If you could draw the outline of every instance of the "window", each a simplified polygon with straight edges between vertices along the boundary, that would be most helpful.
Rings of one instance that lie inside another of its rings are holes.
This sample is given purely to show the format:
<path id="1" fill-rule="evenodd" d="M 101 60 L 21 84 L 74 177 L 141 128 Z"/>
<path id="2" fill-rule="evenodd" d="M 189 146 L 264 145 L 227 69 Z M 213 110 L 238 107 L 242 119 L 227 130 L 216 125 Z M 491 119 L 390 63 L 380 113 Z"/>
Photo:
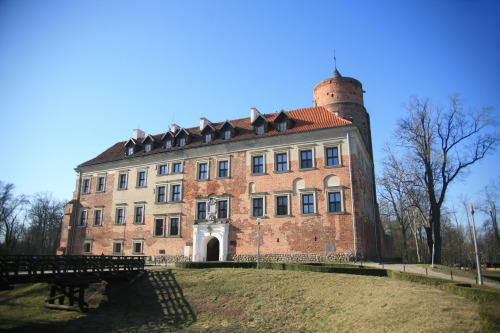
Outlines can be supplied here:
<path id="1" fill-rule="evenodd" d="M 327 148 L 326 151 L 326 165 L 328 166 L 339 165 L 338 147 L 333 147 L 335 148 Z"/>
<path id="2" fill-rule="evenodd" d="M 302 213 L 305 214 L 310 214 L 314 213 L 314 195 L 312 194 L 303 194 L 302 197 Z"/>
<path id="3" fill-rule="evenodd" d="M 92 241 L 84 241 L 83 248 L 83 252 L 86 253 L 91 253 L 92 251 Z"/>
<path id="4" fill-rule="evenodd" d="M 157 188 L 157 202 L 165 202 L 166 198 L 166 187 L 164 186 L 160 186 L 158 187 Z"/>
<path id="5" fill-rule="evenodd" d="M 175 217 L 176 218 L 170 218 L 170 225 L 169 229 L 170 229 L 169 235 L 172 236 L 178 236 L 179 234 L 179 218 Z"/>
<path id="6" fill-rule="evenodd" d="M 182 164 L 180 163 L 174 163 L 173 166 L 173 173 L 178 173 L 182 172 Z"/>
<path id="7" fill-rule="evenodd" d="M 227 201 L 225 200 L 223 201 L 218 201 L 218 218 L 221 219 L 227 219 L 228 215 L 228 210 Z"/>
<path id="8" fill-rule="evenodd" d="M 278 123 L 278 131 L 281 132 L 285 132 L 287 129 L 287 123 L 285 122 L 282 122 Z"/>
<path id="9" fill-rule="evenodd" d="M 113 244 L 113 254 L 124 254 L 122 253 L 123 249 L 123 241 L 114 241 Z"/>
<path id="10" fill-rule="evenodd" d="M 181 185 L 172 185 L 171 190 L 172 188 L 172 192 L 171 199 L 173 201 L 181 201 Z"/>
<path id="11" fill-rule="evenodd" d="M 252 216 L 259 217 L 264 215 L 263 212 L 264 212 L 263 207 L 263 198 L 253 198 L 252 201 Z"/>
<path id="12" fill-rule="evenodd" d="M 116 211 L 116 218 L 115 223 L 118 224 L 125 224 L 125 209 L 123 208 L 117 208 Z"/>
<path id="13" fill-rule="evenodd" d="M 143 242 L 145 242 L 141 239 L 142 240 L 133 240 L 132 243 L 132 253 L 137 254 L 142 254 L 143 252 Z"/>
<path id="14" fill-rule="evenodd" d="M 227 130 L 223 132 L 223 140 L 230 140 L 231 138 L 231 131 L 229 130 Z"/>
<path id="15" fill-rule="evenodd" d="M 277 197 L 276 198 L 276 215 L 288 215 L 288 196 L 279 196 Z"/>
<path id="16" fill-rule="evenodd" d="M 142 206 L 137 206 L 139 207 L 135 207 L 134 223 L 136 224 L 140 224 L 144 223 L 144 207 Z"/>
<path id="17" fill-rule="evenodd" d="M 146 144 L 145 147 L 144 151 L 146 152 L 146 153 L 151 151 L 151 144 Z"/>
<path id="18" fill-rule="evenodd" d="M 204 142 L 207 143 L 211 142 L 212 140 L 212 134 L 210 133 L 208 133 L 204 135 Z"/>
<path id="19" fill-rule="evenodd" d="M 186 140 L 183 136 L 181 139 L 180 137 L 178 143 L 179 147 L 184 147 L 186 143 Z"/>
<path id="20" fill-rule="evenodd" d="M 278 153 L 280 154 L 276 154 L 276 171 L 286 171 L 288 170 L 287 165 L 288 167 L 287 160 L 287 154 L 285 153 Z"/>
<path id="21" fill-rule="evenodd" d="M 127 174 L 120 174 L 119 177 L 119 189 L 126 189 L 127 187 Z"/>
<path id="22" fill-rule="evenodd" d="M 208 175 L 207 172 L 208 168 L 208 164 L 206 163 L 200 163 L 198 166 L 198 179 L 207 179 Z"/>
<path id="23" fill-rule="evenodd" d="M 172 146 L 172 142 L 171 140 L 167 140 L 166 142 L 165 140 L 165 149 L 170 149 Z"/>
<path id="24" fill-rule="evenodd" d="M 259 135 L 263 135 L 264 133 L 264 125 L 257 125 L 255 131 L 256 129 L 256 134 Z"/>
<path id="25" fill-rule="evenodd" d="M 328 195 L 328 212 L 340 212 L 342 211 L 341 202 L 341 193 L 339 192 L 329 192 Z"/>
<path id="26" fill-rule="evenodd" d="M 101 226 L 102 224 L 102 209 L 95 209 L 94 214 L 94 225 L 97 226 Z"/>
<path id="27" fill-rule="evenodd" d="M 252 173 L 257 174 L 262 173 L 264 172 L 263 165 L 263 156 L 253 156 L 252 161 Z"/>
<path id="28" fill-rule="evenodd" d="M 83 192 L 86 193 L 90 193 L 90 179 L 85 179 L 83 182 Z"/>
<path id="29" fill-rule="evenodd" d="M 99 192 L 103 192 L 105 188 L 105 177 L 99 177 L 97 182 L 97 186 L 96 191 Z"/>
<path id="30" fill-rule="evenodd" d="M 85 209 L 80 212 L 79 226 L 85 226 L 87 222 L 87 210 Z"/>
<path id="31" fill-rule="evenodd" d="M 218 166 L 219 166 L 218 171 L 218 177 L 223 178 L 228 177 L 228 161 L 219 161 Z"/>
<path id="32" fill-rule="evenodd" d="M 200 220 L 205 220 L 206 218 L 206 202 L 198 202 L 197 208 L 198 207 L 197 219 Z"/>
<path id="33" fill-rule="evenodd" d="M 134 151 L 133 147 L 128 147 L 127 150 L 127 154 L 128 156 L 132 155 Z"/>
<path id="34" fill-rule="evenodd" d="M 311 168 L 313 167 L 312 158 L 312 151 L 310 150 L 305 150 L 300 152 L 301 155 L 300 166 L 303 169 L 307 168 Z"/>
<path id="35" fill-rule="evenodd" d="M 145 187 L 146 185 L 146 173 L 145 171 L 141 171 L 139 172 L 138 173 L 138 179 L 137 186 L 140 187 Z"/>
<path id="36" fill-rule="evenodd" d="M 164 219 L 162 218 L 156 218 L 155 221 L 155 223 L 153 235 L 156 236 L 163 236 L 164 234 Z"/>
<path id="37" fill-rule="evenodd" d="M 160 175 L 164 175 L 167 174 L 168 168 L 168 166 L 166 165 L 160 165 L 159 168 L 159 173 Z"/>

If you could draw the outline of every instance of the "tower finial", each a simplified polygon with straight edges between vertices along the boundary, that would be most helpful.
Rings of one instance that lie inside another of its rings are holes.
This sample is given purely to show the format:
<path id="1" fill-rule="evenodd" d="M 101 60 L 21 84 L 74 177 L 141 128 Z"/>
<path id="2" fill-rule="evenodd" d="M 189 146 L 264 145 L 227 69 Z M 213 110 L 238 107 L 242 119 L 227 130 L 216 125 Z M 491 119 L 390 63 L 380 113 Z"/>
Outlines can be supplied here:
<path id="1" fill-rule="evenodd" d="M 342 77 L 338 71 L 337 69 L 336 62 L 336 53 L 334 49 L 334 60 L 335 68 L 334 72 L 332 76 L 332 78 L 335 78 Z"/>
<path id="2" fill-rule="evenodd" d="M 337 69 L 336 64 L 336 52 L 334 48 L 334 59 L 335 71 Z"/>

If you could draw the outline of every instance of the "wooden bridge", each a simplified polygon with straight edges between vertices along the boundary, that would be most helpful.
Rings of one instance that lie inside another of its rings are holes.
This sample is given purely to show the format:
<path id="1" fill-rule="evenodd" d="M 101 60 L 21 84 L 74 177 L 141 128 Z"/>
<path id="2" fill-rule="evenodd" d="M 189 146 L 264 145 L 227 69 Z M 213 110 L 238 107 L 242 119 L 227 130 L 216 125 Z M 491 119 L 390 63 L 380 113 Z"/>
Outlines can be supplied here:
<path id="1" fill-rule="evenodd" d="M 46 301 L 46 306 L 51 308 L 83 311 L 88 305 L 84 300 L 84 290 L 92 283 L 115 280 L 130 280 L 144 271 L 145 257 L 139 256 L 81 256 L 69 255 L 65 256 L 49 255 L 8 255 L 0 257 L 0 290 L 10 289 L 16 284 L 45 282 L 51 284 L 50 296 Z M 69 305 L 64 304 L 65 297 L 68 297 Z M 59 304 L 55 304 L 56 299 Z"/>

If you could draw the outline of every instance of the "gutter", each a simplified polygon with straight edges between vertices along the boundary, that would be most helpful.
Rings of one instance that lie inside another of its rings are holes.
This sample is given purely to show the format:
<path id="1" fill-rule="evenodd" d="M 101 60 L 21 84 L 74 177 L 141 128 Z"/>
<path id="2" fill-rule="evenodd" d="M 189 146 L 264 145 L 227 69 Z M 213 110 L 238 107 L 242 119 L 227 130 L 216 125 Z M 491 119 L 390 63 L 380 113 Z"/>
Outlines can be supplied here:
<path id="1" fill-rule="evenodd" d="M 353 225 L 353 229 L 354 251 L 354 261 L 357 262 L 357 246 L 356 225 L 356 220 L 354 208 L 354 198 L 353 189 L 352 168 L 351 158 L 350 145 L 350 141 L 349 132 L 347 132 L 348 155 L 349 157 L 349 173 L 350 177 L 351 197 L 352 209 Z"/>

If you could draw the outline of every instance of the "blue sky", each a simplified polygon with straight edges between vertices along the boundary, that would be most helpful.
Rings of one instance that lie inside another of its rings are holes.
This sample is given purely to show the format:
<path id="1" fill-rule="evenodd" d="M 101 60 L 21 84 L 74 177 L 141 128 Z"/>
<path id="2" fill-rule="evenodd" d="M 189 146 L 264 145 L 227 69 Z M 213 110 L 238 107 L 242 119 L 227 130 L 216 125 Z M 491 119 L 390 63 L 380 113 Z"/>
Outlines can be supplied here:
<path id="1" fill-rule="evenodd" d="M 59 199 L 71 199 L 75 186 L 77 165 L 94 157 L 115 143 L 130 138 L 133 129 L 138 127 L 149 134 L 164 133 L 173 122 L 185 127 L 198 126 L 200 116 L 215 122 L 249 116 L 251 106 L 266 113 L 312 106 L 313 88 L 316 83 L 331 76 L 334 69 L 333 54 L 336 49 L 338 69 L 342 75 L 359 79 L 365 91 L 365 107 L 370 112 L 377 174 L 381 172 L 382 145 L 390 140 L 397 121 L 405 112 L 402 106 L 413 94 L 445 103 L 450 93 L 461 93 L 471 107 L 493 106 L 497 115 L 500 109 L 500 6 L 497 1 L 169 1 L 32 1 L 2 0 L 0 5 L 0 128 L 3 138 L 0 180 L 14 183 L 18 193 L 33 194 L 40 191 L 51 191 Z M 451 188 L 452 198 L 466 192 L 473 200 L 478 191 L 499 175 L 500 153 L 496 153 L 473 167 L 469 176 Z"/>

